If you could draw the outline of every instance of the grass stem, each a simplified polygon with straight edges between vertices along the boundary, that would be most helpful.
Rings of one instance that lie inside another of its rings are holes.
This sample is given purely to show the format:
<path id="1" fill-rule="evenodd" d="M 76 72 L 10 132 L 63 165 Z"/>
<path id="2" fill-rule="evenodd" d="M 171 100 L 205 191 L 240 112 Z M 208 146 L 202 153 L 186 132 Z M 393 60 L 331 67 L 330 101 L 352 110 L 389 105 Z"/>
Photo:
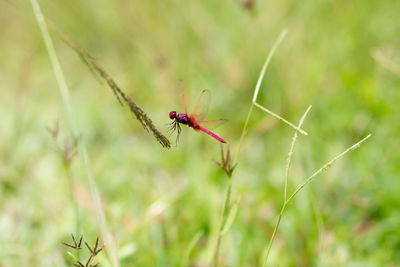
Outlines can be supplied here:
<path id="1" fill-rule="evenodd" d="M 230 201 L 232 185 L 232 181 L 231 177 L 229 177 L 228 182 L 228 186 L 226 194 L 222 213 L 221 220 L 218 232 L 216 247 L 215 248 L 214 253 L 212 266 L 214 267 L 218 266 L 218 262 L 220 245 L 224 227 L 226 222 L 227 221 L 230 209 Z"/>
<path id="2" fill-rule="evenodd" d="M 189 244 L 186 250 L 184 255 L 180 267 L 189 266 L 189 263 L 190 255 L 192 251 L 201 238 L 204 234 L 204 233 L 202 230 L 195 235 L 189 243 Z"/>
<path id="3" fill-rule="evenodd" d="M 308 135 L 308 133 L 296 126 L 290 122 L 279 115 L 275 113 L 264 107 L 256 102 L 253 102 L 253 106 L 254 105 L 262 110 L 267 113 L 280 120 L 293 128 L 297 131 L 298 131 L 304 135 Z"/>
<path id="4" fill-rule="evenodd" d="M 253 107 L 254 104 L 257 98 L 261 85 L 263 79 L 265 75 L 266 70 L 275 52 L 279 45 L 286 35 L 288 30 L 284 29 L 280 34 L 274 43 L 263 65 L 262 69 L 258 78 L 256 86 L 254 92 L 252 102 L 250 106 L 244 126 L 241 135 L 239 142 L 238 148 L 237 148 L 233 162 L 233 164 L 237 164 L 240 151 L 241 150 L 245 135 L 246 135 L 247 131 L 248 124 L 252 113 Z"/>
<path id="5" fill-rule="evenodd" d="M 70 197 L 72 204 L 73 202 L 75 217 L 75 236 L 81 236 L 82 234 L 81 223 L 81 219 L 80 215 L 79 208 L 75 195 L 74 190 L 75 185 L 73 176 L 72 176 L 70 168 L 71 167 L 66 164 L 64 164 L 64 169 L 68 180 L 68 184 L 70 193 Z"/>
<path id="6" fill-rule="evenodd" d="M 299 186 L 291 196 L 287 199 L 287 203 L 296 196 L 299 191 L 306 185 L 311 182 L 314 178 L 322 172 L 326 170 L 336 161 L 345 155 L 349 152 L 356 149 L 360 147 L 361 144 L 371 137 L 371 134 L 368 134 L 368 135 L 341 153 L 325 164 L 308 178 L 307 178 L 305 182 Z"/>
<path id="7" fill-rule="evenodd" d="M 161 131 L 157 129 L 157 128 L 151 119 L 143 109 L 129 96 L 119 87 L 114 79 L 98 64 L 96 59 L 70 38 L 55 26 L 56 25 L 49 20 L 45 20 L 49 25 L 69 47 L 75 51 L 89 69 L 96 79 L 104 86 L 104 82 L 111 89 L 121 106 L 125 103 L 128 105 L 130 110 L 134 116 L 148 133 L 152 133 L 157 140 L 163 147 L 170 148 L 171 144 L 167 137 L 163 135 Z"/>
<path id="8" fill-rule="evenodd" d="M 30 0 L 36 20 L 37 20 L 51 63 L 57 82 L 63 103 L 66 110 L 70 125 L 74 136 L 78 136 L 79 131 L 74 118 L 73 109 L 71 104 L 69 90 L 60 64 L 56 54 L 55 50 L 49 31 L 37 0 Z M 114 267 L 115 266 L 120 266 L 119 262 L 116 245 L 112 237 L 109 233 L 103 209 L 101 203 L 101 198 L 94 180 L 93 174 L 91 170 L 88 156 L 85 144 L 83 138 L 78 143 L 78 150 L 83 160 L 92 198 L 99 224 L 101 234 L 109 247 L 108 252 Z"/>
<path id="9" fill-rule="evenodd" d="M 265 61 L 259 76 L 255 89 L 252 101 L 253 103 L 256 102 L 261 85 L 263 78 L 265 75 L 266 70 L 275 52 L 279 45 L 286 35 L 287 34 L 287 30 L 285 28 L 280 34 L 274 43 Z"/>
<path id="10" fill-rule="evenodd" d="M 285 173 L 284 192 L 284 202 L 286 202 L 287 198 L 287 189 L 289 172 L 290 166 L 295 144 L 297 139 L 298 133 L 296 130 L 293 136 L 290 148 L 288 155 Z M 313 105 L 310 105 L 305 112 L 301 118 L 298 125 L 298 128 L 302 128 L 301 127 L 306 117 L 312 106 Z"/>
<path id="11" fill-rule="evenodd" d="M 245 135 L 246 135 L 247 131 L 248 124 L 252 113 L 253 107 L 253 105 L 251 104 L 249 109 L 245 123 L 243 128 L 239 142 L 238 149 L 237 147 L 234 159 L 234 164 L 237 164 L 239 155 L 244 139 Z"/>
<path id="12" fill-rule="evenodd" d="M 262 266 L 265 267 L 267 263 L 270 251 L 274 240 L 281 221 L 284 212 L 286 207 L 290 202 L 298 193 L 306 185 L 309 183 L 318 175 L 329 168 L 333 163 L 345 155 L 349 152 L 358 148 L 363 143 L 372 136 L 370 135 L 372 134 L 367 135 L 367 136 L 344 151 L 325 164 L 319 169 L 306 179 L 306 181 L 298 187 L 290 197 L 286 200 L 282 206 L 278 219 L 273 231 L 263 258 L 263 262 Z M 304 116 L 303 114 L 304 118 L 308 111 L 307 110 Z"/>
<path id="13" fill-rule="evenodd" d="M 282 207 L 276 224 L 275 226 L 266 250 L 264 257 L 263 263 L 263 267 L 266 266 L 268 259 L 271 248 L 276 235 L 278 229 L 284 212 L 286 207 L 286 204 L 288 203 L 285 202 Z"/>

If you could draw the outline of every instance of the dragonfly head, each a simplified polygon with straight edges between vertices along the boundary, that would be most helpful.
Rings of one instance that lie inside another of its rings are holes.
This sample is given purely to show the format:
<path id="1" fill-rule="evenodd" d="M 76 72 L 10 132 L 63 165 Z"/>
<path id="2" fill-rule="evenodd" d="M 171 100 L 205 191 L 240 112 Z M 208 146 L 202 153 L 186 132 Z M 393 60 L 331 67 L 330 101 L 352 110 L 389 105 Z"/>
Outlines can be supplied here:
<path id="1" fill-rule="evenodd" d="M 176 117 L 176 111 L 171 111 L 169 114 L 170 119 L 175 119 Z"/>

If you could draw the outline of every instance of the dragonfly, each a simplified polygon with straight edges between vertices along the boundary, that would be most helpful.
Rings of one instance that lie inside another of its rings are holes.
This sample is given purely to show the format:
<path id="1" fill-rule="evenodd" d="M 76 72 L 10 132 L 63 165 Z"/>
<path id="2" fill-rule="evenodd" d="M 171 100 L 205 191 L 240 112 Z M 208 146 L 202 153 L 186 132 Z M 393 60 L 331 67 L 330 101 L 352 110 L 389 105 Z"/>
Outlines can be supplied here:
<path id="1" fill-rule="evenodd" d="M 184 113 L 177 114 L 177 111 L 173 111 L 169 112 L 169 119 L 173 120 L 168 131 L 172 133 L 177 130 L 177 137 L 176 142 L 178 142 L 181 131 L 181 124 L 186 125 L 192 128 L 196 131 L 201 131 L 212 137 L 222 143 L 226 143 L 226 141 L 209 130 L 214 128 L 227 121 L 225 119 L 207 120 L 203 120 L 208 111 L 209 104 L 211 99 L 209 90 L 203 90 L 199 97 L 192 113 L 188 115 L 187 109 L 184 90 L 182 92 L 182 99 L 184 107 Z M 203 126 L 207 127 L 208 129 L 204 128 Z"/>

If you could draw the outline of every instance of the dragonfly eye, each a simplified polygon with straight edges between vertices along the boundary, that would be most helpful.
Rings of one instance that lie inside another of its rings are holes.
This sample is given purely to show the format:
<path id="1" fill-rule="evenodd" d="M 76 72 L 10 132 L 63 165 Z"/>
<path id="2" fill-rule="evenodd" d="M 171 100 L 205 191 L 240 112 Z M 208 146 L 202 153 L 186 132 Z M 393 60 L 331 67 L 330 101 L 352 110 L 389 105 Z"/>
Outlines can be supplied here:
<path id="1" fill-rule="evenodd" d="M 169 114 L 170 119 L 175 119 L 176 117 L 176 111 L 171 111 Z"/>

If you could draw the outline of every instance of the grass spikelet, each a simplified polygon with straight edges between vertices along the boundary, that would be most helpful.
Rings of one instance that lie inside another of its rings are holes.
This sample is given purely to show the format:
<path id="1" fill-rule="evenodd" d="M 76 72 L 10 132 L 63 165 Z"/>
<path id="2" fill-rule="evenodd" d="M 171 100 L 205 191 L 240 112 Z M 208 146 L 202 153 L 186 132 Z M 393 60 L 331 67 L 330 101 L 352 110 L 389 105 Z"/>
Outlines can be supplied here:
<path id="1" fill-rule="evenodd" d="M 71 234 L 73 243 L 69 244 L 65 242 L 62 242 L 62 244 L 74 250 L 75 251 L 75 255 L 72 253 L 68 251 L 68 255 L 70 255 L 74 262 L 73 261 L 73 266 L 82 267 L 95 267 L 99 266 L 99 263 L 94 263 L 95 257 L 103 250 L 104 246 L 104 245 L 99 246 L 99 238 L 97 237 L 94 245 L 93 248 L 85 241 L 83 241 L 83 236 L 81 235 L 78 242 L 76 238 L 75 238 L 73 234 Z M 90 254 L 86 261 L 83 261 L 86 263 L 83 263 L 80 259 L 80 250 L 82 250 L 82 240 L 90 253 Z"/>
<path id="2" fill-rule="evenodd" d="M 49 24 L 66 44 L 75 51 L 95 76 L 97 80 L 101 80 L 105 81 L 112 91 L 121 105 L 125 102 L 129 107 L 131 111 L 143 127 L 147 132 L 151 132 L 153 135 L 163 147 L 170 148 L 171 144 L 168 138 L 163 135 L 156 127 L 153 122 L 143 109 L 139 106 L 127 95 L 124 92 L 104 69 L 97 63 L 96 59 L 75 42 L 69 38 L 56 27 L 53 23 L 49 23 Z"/>

